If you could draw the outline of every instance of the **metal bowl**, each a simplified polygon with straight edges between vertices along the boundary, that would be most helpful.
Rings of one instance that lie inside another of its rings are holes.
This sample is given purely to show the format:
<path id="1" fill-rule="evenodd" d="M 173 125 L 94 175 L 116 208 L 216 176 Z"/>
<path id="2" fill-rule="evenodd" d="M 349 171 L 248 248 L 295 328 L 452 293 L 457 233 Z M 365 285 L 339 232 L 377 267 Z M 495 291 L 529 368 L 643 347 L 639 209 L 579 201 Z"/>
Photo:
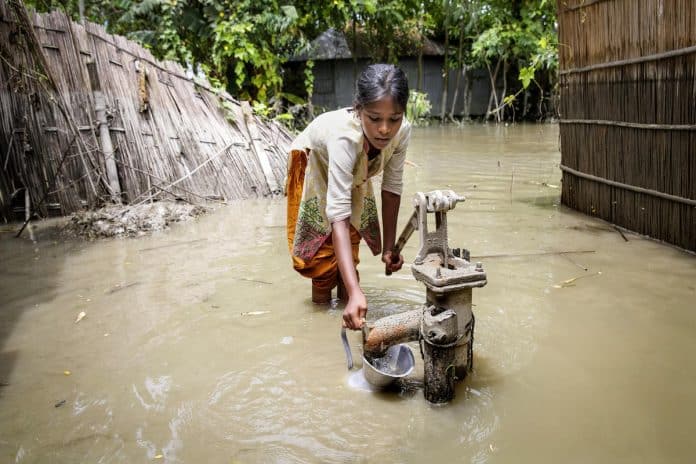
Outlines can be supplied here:
<path id="1" fill-rule="evenodd" d="M 411 373 L 415 365 L 415 359 L 412 351 L 410 347 L 404 344 L 399 344 L 389 348 L 384 356 L 379 358 L 374 358 L 371 363 L 363 355 L 363 373 L 365 378 L 373 387 L 380 388 L 385 388 L 398 379 L 405 377 Z"/>

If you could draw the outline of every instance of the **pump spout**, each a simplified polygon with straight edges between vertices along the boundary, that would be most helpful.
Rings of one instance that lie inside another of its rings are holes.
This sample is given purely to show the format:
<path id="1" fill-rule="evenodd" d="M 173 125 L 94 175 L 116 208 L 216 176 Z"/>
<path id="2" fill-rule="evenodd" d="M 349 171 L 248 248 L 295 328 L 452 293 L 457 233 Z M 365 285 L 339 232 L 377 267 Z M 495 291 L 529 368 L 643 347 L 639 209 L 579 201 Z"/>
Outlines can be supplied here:
<path id="1" fill-rule="evenodd" d="M 423 313 L 423 309 L 418 309 L 388 316 L 379 319 L 373 322 L 366 323 L 363 327 L 363 354 L 367 359 L 371 359 L 383 356 L 389 347 L 402 343 L 418 340 Z"/>

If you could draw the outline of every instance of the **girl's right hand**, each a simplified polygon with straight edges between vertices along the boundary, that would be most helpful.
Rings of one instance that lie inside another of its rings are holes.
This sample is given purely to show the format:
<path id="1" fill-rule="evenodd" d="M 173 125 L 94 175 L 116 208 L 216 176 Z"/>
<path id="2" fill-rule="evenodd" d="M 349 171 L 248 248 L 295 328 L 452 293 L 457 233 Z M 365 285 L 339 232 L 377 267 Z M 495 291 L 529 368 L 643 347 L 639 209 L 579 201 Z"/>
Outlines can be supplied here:
<path id="1" fill-rule="evenodd" d="M 357 330 L 361 329 L 365 321 L 367 310 L 367 301 L 361 289 L 359 289 L 353 294 L 349 295 L 349 300 L 343 312 L 343 326 L 353 330 Z"/>

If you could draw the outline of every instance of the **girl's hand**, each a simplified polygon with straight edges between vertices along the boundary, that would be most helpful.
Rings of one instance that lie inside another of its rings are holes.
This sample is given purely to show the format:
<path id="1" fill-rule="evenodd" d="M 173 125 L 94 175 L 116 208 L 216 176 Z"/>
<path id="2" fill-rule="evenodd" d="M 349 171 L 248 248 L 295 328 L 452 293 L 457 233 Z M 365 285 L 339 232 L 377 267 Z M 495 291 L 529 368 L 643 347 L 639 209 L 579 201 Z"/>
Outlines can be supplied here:
<path id="1" fill-rule="evenodd" d="M 353 330 L 358 330 L 362 328 L 367 312 L 367 302 L 362 290 L 358 289 L 355 293 L 350 295 L 348 302 L 343 312 L 343 326 Z"/>
<path id="2" fill-rule="evenodd" d="M 389 251 L 385 251 L 382 255 L 382 260 L 385 264 L 385 273 L 390 274 L 399 270 L 402 268 L 404 261 L 402 254 L 394 255 L 390 249 Z"/>

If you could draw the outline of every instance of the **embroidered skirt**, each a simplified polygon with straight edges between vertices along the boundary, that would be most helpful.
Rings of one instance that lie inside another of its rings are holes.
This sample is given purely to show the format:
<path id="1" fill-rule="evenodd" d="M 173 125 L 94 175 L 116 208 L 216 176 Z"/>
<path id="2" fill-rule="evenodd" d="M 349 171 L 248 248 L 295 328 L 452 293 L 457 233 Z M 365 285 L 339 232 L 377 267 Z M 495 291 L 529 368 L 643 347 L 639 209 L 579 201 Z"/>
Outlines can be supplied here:
<path id="1" fill-rule="evenodd" d="M 287 234 L 288 246 L 292 259 L 294 269 L 303 276 L 312 279 L 312 284 L 320 289 L 330 290 L 337 285 L 338 265 L 333 246 L 331 234 L 321 237 L 322 243 L 313 256 L 303 258 L 293 254 L 294 244 L 298 218 L 304 185 L 305 173 L 309 154 L 301 150 L 292 150 L 289 157 L 288 174 L 286 183 L 287 203 Z M 350 238 L 354 265 L 357 267 L 359 260 L 359 245 L 361 237 L 359 232 L 351 224 L 350 231 Z"/>

